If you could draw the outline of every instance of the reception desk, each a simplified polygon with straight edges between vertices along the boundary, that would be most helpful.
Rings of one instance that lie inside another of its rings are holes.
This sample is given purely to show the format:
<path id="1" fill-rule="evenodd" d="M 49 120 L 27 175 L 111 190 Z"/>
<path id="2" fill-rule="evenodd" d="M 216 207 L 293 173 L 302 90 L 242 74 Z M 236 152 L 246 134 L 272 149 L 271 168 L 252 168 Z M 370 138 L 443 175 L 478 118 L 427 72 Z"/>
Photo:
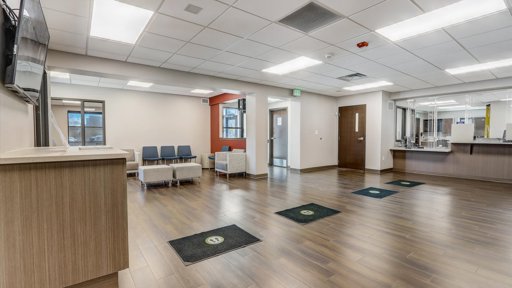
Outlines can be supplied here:
<path id="1" fill-rule="evenodd" d="M 117 272 L 128 268 L 128 246 L 126 166 L 126 153 L 120 150 L 102 148 L 83 150 L 76 148 L 31 148 L 0 154 L 0 288 L 25 287 L 51 288 L 70 287 L 118 287 Z"/>
<path id="2" fill-rule="evenodd" d="M 445 176 L 512 183 L 512 143 L 506 143 L 499 141 L 490 141 L 479 141 L 463 143 L 452 143 L 451 148 L 432 151 L 420 149 L 413 149 L 395 148 L 391 149 L 393 153 L 394 166 L 393 171 Z"/>

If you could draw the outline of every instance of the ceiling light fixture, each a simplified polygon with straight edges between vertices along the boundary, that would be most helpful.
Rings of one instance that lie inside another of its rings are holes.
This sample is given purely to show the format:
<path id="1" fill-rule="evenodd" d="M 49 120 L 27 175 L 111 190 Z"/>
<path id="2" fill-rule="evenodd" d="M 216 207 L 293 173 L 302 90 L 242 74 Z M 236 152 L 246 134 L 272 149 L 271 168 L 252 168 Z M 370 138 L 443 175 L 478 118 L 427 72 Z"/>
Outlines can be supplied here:
<path id="1" fill-rule="evenodd" d="M 262 72 L 270 73 L 273 74 L 282 75 L 307 68 L 313 66 L 323 63 L 323 62 L 303 56 L 297 58 L 283 63 L 266 69 L 263 69 Z"/>
<path id="2" fill-rule="evenodd" d="M 387 86 L 394 85 L 393 83 L 386 81 L 380 81 L 376 82 L 353 86 L 345 87 L 343 88 L 344 90 L 355 91 L 368 89 L 382 87 Z"/>
<path id="3" fill-rule="evenodd" d="M 454 100 L 446 100 L 444 101 L 426 102 L 418 103 L 418 105 L 427 106 L 445 105 L 448 104 L 455 104 L 458 102 Z"/>
<path id="4" fill-rule="evenodd" d="M 195 89 L 190 91 L 191 93 L 200 94 L 208 94 L 214 92 L 213 90 L 199 89 Z"/>
<path id="5" fill-rule="evenodd" d="M 484 107 L 476 107 L 461 105 L 457 105 L 459 106 L 448 106 L 438 107 L 438 109 L 445 110 L 453 109 L 454 110 L 481 110 L 486 108 Z"/>
<path id="6" fill-rule="evenodd" d="M 97 110 L 94 108 L 84 108 L 84 111 L 89 112 L 93 112 Z"/>
<path id="7" fill-rule="evenodd" d="M 508 58 L 510 59 L 507 59 L 496 61 L 479 64 L 456 68 L 450 69 L 446 69 L 446 73 L 447 72 L 453 75 L 462 74 L 480 71 L 493 69 L 505 67 L 512 66 L 512 58 Z"/>
<path id="8" fill-rule="evenodd" d="M 50 76 L 52 77 L 64 79 L 70 79 L 70 75 L 69 73 L 54 71 L 50 71 Z"/>
<path id="9" fill-rule="evenodd" d="M 129 86 L 133 86 L 137 87 L 148 88 L 152 86 L 154 84 L 152 83 L 146 82 L 134 81 L 130 81 L 126 84 Z"/>
<path id="10" fill-rule="evenodd" d="M 94 0 L 90 35 L 96 37 L 123 42 L 133 44 L 135 43 L 155 12 L 148 10 L 114 0 Z"/>
<path id="11" fill-rule="evenodd" d="M 464 0 L 458 2 L 404 21 L 376 30 L 376 32 L 394 41 L 400 40 L 453 25 L 461 23 L 507 9 L 507 7 L 503 0 Z"/>
<path id="12" fill-rule="evenodd" d="M 81 104 L 81 101 L 69 100 L 62 100 L 62 103 L 69 104 Z"/>

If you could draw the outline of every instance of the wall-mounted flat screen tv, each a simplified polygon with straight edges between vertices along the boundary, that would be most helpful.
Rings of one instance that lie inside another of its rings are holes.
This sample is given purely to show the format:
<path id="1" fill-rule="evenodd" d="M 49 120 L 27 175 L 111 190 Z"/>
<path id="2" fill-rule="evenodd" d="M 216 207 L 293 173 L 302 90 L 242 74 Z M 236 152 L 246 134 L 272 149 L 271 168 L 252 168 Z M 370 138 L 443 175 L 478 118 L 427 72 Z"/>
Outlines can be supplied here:
<path id="1" fill-rule="evenodd" d="M 41 87 L 50 37 L 48 28 L 41 5 L 40 0 L 21 0 L 16 29 L 16 36 L 13 43 L 8 43 L 8 48 L 12 50 L 7 52 L 12 55 L 7 62 L 5 86 L 16 93 L 27 101 L 37 105 Z"/>

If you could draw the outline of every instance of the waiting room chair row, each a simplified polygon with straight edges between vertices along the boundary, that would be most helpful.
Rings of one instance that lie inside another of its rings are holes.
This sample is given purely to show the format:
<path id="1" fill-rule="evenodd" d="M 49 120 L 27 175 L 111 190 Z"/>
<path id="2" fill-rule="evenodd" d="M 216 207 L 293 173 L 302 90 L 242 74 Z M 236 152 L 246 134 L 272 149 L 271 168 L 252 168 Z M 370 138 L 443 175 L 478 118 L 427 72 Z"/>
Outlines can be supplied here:
<path id="1" fill-rule="evenodd" d="M 167 162 L 167 161 L 176 162 L 182 162 L 195 160 L 198 156 L 192 155 L 191 147 L 188 145 L 181 145 L 177 147 L 177 154 L 174 146 L 160 146 L 160 154 L 157 146 L 144 146 L 142 149 L 142 160 L 144 165 L 149 162 L 158 163 L 162 161 Z"/>

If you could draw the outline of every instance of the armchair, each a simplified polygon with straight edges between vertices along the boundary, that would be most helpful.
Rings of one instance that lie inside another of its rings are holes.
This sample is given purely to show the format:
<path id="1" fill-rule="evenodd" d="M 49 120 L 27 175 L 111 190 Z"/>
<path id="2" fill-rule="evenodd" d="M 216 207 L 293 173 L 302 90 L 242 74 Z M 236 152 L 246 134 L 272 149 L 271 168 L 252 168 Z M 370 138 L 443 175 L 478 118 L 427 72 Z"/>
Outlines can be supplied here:
<path id="1" fill-rule="evenodd" d="M 246 169 L 246 153 L 220 152 L 215 152 L 215 170 L 217 174 L 226 174 L 228 181 L 230 174 L 234 174 L 243 173 L 245 177 Z"/>
<path id="2" fill-rule="evenodd" d="M 126 166 L 127 172 L 127 174 L 133 173 L 138 174 L 139 163 L 140 153 L 136 151 L 134 150 L 136 149 L 122 149 L 127 152 L 128 152 L 128 155 L 126 156 L 127 160 Z"/>

